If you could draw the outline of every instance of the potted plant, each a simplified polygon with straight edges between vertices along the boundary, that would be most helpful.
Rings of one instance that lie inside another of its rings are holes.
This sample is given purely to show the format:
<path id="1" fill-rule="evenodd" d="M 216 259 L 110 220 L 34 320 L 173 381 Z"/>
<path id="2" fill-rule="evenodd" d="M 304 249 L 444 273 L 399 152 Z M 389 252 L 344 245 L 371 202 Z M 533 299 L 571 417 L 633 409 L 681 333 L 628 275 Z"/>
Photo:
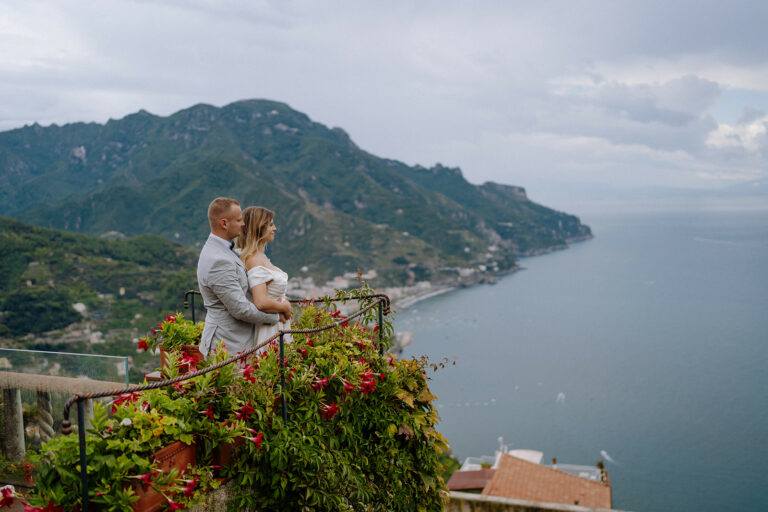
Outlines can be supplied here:
<path id="1" fill-rule="evenodd" d="M 185 319 L 182 313 L 178 312 L 173 315 L 166 316 L 165 320 L 157 324 L 157 328 L 152 330 L 151 334 L 139 340 L 139 348 L 146 351 L 159 349 L 161 357 L 161 371 L 164 376 L 168 376 L 168 368 L 172 365 L 171 354 L 178 354 L 178 360 L 174 362 L 178 367 L 178 371 L 182 374 L 195 369 L 204 358 L 199 351 L 199 345 L 204 325 L 203 321 L 195 323 Z"/>

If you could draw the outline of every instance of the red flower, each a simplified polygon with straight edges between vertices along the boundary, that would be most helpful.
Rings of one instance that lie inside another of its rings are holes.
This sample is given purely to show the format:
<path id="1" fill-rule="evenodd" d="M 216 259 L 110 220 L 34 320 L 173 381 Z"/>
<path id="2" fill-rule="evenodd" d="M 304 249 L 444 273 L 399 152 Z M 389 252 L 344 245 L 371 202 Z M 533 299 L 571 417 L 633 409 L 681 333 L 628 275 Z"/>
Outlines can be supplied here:
<path id="1" fill-rule="evenodd" d="M 148 341 L 144 338 L 143 338 L 139 340 L 138 344 L 138 348 L 143 350 L 146 351 L 149 349 L 147 342 Z"/>
<path id="2" fill-rule="evenodd" d="M 251 401 L 249 398 L 249 402 L 243 406 L 237 414 L 236 417 L 238 419 L 244 420 L 248 418 L 252 414 L 256 411 L 251 405 Z"/>
<path id="3" fill-rule="evenodd" d="M 181 359 L 180 363 L 188 369 L 196 369 L 199 361 L 199 357 L 195 354 L 185 354 Z"/>
<path id="4" fill-rule="evenodd" d="M 314 345 L 314 341 L 311 339 L 307 341 L 307 345 L 311 347 L 315 346 Z"/>
<path id="5" fill-rule="evenodd" d="M 385 379 L 385 374 L 383 373 L 377 373 L 373 375 L 375 375 L 381 380 L 379 381 L 384 381 Z"/>
<path id="6" fill-rule="evenodd" d="M 345 396 L 349 391 L 353 391 L 354 390 L 354 386 L 350 385 L 348 381 L 344 380 L 343 382 L 344 392 Z"/>
<path id="7" fill-rule="evenodd" d="M 348 317 L 344 317 L 340 319 L 343 320 L 345 320 L 340 323 L 340 326 L 345 327 L 347 327 L 349 322 L 345 319 Z"/>
<path id="8" fill-rule="evenodd" d="M 185 505 L 175 502 L 174 501 L 169 499 L 168 501 L 169 509 L 171 511 L 183 509 L 185 508 Z"/>
<path id="9" fill-rule="evenodd" d="M 2 494 L 2 499 L 0 499 L 0 507 L 10 507 L 14 502 L 14 490 L 10 485 L 0 489 L 0 491 Z"/>
<path id="10" fill-rule="evenodd" d="M 255 383 L 256 381 L 252 374 L 253 374 L 255 370 L 251 364 L 246 364 L 246 365 L 243 369 L 243 375 L 244 379 L 252 383 Z"/>
<path id="11" fill-rule="evenodd" d="M 143 483 L 145 487 L 151 484 L 151 483 L 153 479 L 159 472 L 158 470 L 155 470 L 151 472 L 146 474 L 139 475 L 139 477 L 138 477 Z"/>
<path id="12" fill-rule="evenodd" d="M 250 441 L 255 444 L 257 450 L 261 448 L 261 445 L 263 441 L 263 433 L 260 433 L 254 437 L 252 437 L 246 438 Z"/>
<path id="13" fill-rule="evenodd" d="M 372 331 L 375 332 L 379 331 L 380 329 L 379 325 L 378 325 L 374 326 L 374 327 Z"/>
<path id="14" fill-rule="evenodd" d="M 370 393 L 374 391 L 375 391 L 376 384 L 375 380 L 371 380 L 369 381 L 363 381 L 360 383 L 360 387 L 365 397 L 366 395 Z"/>
<path id="15" fill-rule="evenodd" d="M 336 310 L 330 315 L 334 318 L 338 318 L 340 316 L 341 312 L 340 310 Z"/>
<path id="16" fill-rule="evenodd" d="M 153 329 L 152 330 L 152 334 L 155 335 L 158 331 L 159 330 Z"/>
<path id="17" fill-rule="evenodd" d="M 172 386 L 177 392 L 182 393 L 185 391 L 184 388 L 184 382 L 177 382 L 173 384 L 172 385 Z"/>
<path id="18" fill-rule="evenodd" d="M 394 359 L 389 359 L 388 364 L 390 365 L 388 366 L 393 366 L 393 367 L 395 366 Z"/>
<path id="19" fill-rule="evenodd" d="M 335 404 L 331 404 L 325 407 L 325 411 L 323 413 L 323 417 L 327 420 L 331 420 L 340 410 L 340 408 Z"/>
<path id="20" fill-rule="evenodd" d="M 202 414 L 208 416 L 212 421 L 214 418 L 214 416 L 213 405 L 209 405 L 208 409 L 207 410 L 202 412 Z"/>
<path id="21" fill-rule="evenodd" d="M 113 401 L 111 411 L 113 415 L 116 411 L 117 407 L 128 401 L 134 402 L 140 397 L 140 393 L 132 393 L 128 394 L 125 394 L 115 397 Z"/>
<path id="22" fill-rule="evenodd" d="M 360 387 L 364 395 L 366 395 L 374 391 L 376 386 L 376 380 L 375 382 L 373 371 L 369 370 L 361 374 L 361 382 Z"/>
<path id="23" fill-rule="evenodd" d="M 198 477 L 194 477 L 194 479 L 188 482 L 186 486 L 184 486 L 182 490 L 185 495 L 189 497 L 193 496 L 197 481 L 198 481 Z"/>
<path id="24" fill-rule="evenodd" d="M 323 378 L 319 378 L 312 384 L 312 388 L 316 391 L 327 386 L 328 384 L 328 379 L 324 377 Z"/>
<path id="25" fill-rule="evenodd" d="M 299 349 L 299 351 L 302 355 L 302 356 L 306 357 L 308 353 L 307 349 Z"/>
<path id="26" fill-rule="evenodd" d="M 176 319 L 175 315 L 169 315 L 171 316 L 166 316 L 166 321 L 171 323 L 175 323 Z"/>
<path id="27" fill-rule="evenodd" d="M 30 505 L 25 503 L 24 512 L 63 512 L 63 506 L 55 506 L 52 499 L 45 507 L 34 507 Z"/>

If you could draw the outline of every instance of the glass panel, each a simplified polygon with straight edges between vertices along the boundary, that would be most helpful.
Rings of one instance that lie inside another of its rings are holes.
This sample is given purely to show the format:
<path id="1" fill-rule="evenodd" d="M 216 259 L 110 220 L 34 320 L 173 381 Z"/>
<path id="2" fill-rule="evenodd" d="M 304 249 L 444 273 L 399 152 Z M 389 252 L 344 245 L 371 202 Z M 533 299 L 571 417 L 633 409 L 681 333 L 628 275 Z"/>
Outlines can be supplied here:
<path id="1" fill-rule="evenodd" d="M 129 357 L 121 356 L 112 356 L 42 351 L 38 351 L 0 348 L 0 372 L 8 372 L 24 374 L 80 378 L 88 378 L 101 381 L 106 381 L 128 385 L 127 362 Z"/>

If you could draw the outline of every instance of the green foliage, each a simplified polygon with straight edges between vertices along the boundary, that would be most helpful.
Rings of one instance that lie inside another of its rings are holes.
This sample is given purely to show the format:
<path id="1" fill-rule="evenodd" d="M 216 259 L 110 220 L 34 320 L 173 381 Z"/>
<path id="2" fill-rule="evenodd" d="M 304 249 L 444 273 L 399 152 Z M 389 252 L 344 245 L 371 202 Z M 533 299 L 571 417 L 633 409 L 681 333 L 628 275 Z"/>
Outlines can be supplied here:
<path id="1" fill-rule="evenodd" d="M 127 510 L 133 498 L 129 485 L 144 474 L 170 500 L 184 504 L 194 503 L 215 484 L 213 458 L 220 446 L 233 445 L 234 459 L 223 471 L 234 483 L 236 495 L 229 507 L 235 511 L 251 505 L 261 511 L 282 510 L 409 510 L 425 511 L 442 510 L 445 489 L 440 454 L 448 450 L 444 438 L 434 429 L 439 419 L 427 383 L 425 359 L 398 360 L 379 353 L 378 340 L 386 344 L 393 328 L 388 317 L 382 331 L 370 328 L 377 314 L 375 308 L 355 319 L 344 318 L 329 299 L 316 304 L 303 304 L 294 328 L 307 329 L 340 323 L 339 327 L 309 334 L 295 334 L 292 342 L 285 345 L 284 371 L 276 342 L 241 365 L 239 374 L 231 365 L 170 387 L 117 397 L 111 405 L 111 417 L 99 406 L 87 439 L 92 498 L 108 510 Z M 53 440 L 43 447 L 40 475 L 31 502 L 36 505 L 62 505 L 66 511 L 78 508 L 77 440 L 73 435 Z M 150 458 L 158 448 L 177 440 L 188 442 L 194 438 L 198 446 L 198 469 L 185 475 L 157 475 Z M 225 360 L 229 355 L 220 343 L 205 366 Z M 339 298 L 368 295 L 368 288 L 339 294 Z M 283 395 L 288 411 L 288 424 L 281 419 Z M 199 478 L 189 490 L 191 474 Z M 285 390 L 281 389 L 283 370 L 286 380 Z M 360 299 L 363 306 L 375 299 Z"/>
<path id="2" fill-rule="evenodd" d="M 136 327 L 145 330 L 149 325 L 135 319 L 137 314 L 149 317 L 166 310 L 181 308 L 184 290 L 196 287 L 196 253 L 157 236 L 147 235 L 127 240 L 107 240 L 28 225 L 8 219 L 0 218 L 0 322 L 0 334 L 19 336 L 62 328 L 83 318 L 71 306 L 78 301 L 87 306 L 93 330 Z"/>
<path id="3" fill-rule="evenodd" d="M 166 316 L 164 321 L 157 324 L 157 329 L 153 329 L 151 334 L 140 339 L 139 344 L 139 348 L 146 350 L 153 350 L 160 348 L 170 351 L 177 351 L 181 349 L 182 345 L 197 345 L 199 344 L 204 326 L 203 322 L 194 323 L 185 319 L 182 313 L 178 312 L 173 315 Z"/>
<path id="4" fill-rule="evenodd" d="M 342 329 L 296 336 L 285 352 L 287 383 L 285 394 L 288 411 L 287 426 L 279 418 L 282 406 L 279 393 L 271 391 L 280 387 L 280 370 L 276 344 L 260 356 L 254 375 L 256 385 L 245 385 L 239 395 L 244 403 L 253 405 L 254 411 L 246 420 L 247 427 L 264 435 L 262 445 L 251 441 L 227 474 L 236 481 L 239 497 L 230 505 L 234 510 L 252 506 L 264 511 L 281 510 L 442 510 L 443 484 L 439 455 L 446 447 L 445 441 L 435 429 L 438 418 L 427 383 L 424 360 L 397 360 L 378 354 L 378 333 L 365 328 L 364 321 L 351 320 Z M 345 319 L 325 306 L 309 305 L 304 308 L 295 329 L 310 329 Z M 391 332 L 388 323 L 384 332 Z"/>
<path id="5" fill-rule="evenodd" d="M 7 295 L 3 303 L 5 314 L 3 322 L 12 334 L 39 333 L 64 327 L 80 319 L 81 315 L 72 308 L 73 300 L 65 290 L 46 286 L 40 287 L 20 287 Z"/>

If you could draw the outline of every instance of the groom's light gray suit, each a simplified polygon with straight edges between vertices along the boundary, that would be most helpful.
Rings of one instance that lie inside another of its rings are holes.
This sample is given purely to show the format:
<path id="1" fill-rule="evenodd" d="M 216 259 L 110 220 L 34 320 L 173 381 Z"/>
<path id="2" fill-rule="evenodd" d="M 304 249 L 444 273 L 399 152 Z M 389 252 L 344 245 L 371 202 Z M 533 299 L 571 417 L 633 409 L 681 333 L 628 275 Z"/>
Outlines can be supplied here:
<path id="1" fill-rule="evenodd" d="M 216 342 L 223 339 L 231 355 L 252 347 L 254 342 L 254 324 L 275 324 L 278 320 L 278 315 L 264 313 L 257 309 L 253 303 L 245 267 L 238 256 L 231 250 L 228 241 L 211 234 L 201 251 L 198 263 L 197 274 L 199 287 L 207 313 L 199 350 L 206 356 Z"/>

